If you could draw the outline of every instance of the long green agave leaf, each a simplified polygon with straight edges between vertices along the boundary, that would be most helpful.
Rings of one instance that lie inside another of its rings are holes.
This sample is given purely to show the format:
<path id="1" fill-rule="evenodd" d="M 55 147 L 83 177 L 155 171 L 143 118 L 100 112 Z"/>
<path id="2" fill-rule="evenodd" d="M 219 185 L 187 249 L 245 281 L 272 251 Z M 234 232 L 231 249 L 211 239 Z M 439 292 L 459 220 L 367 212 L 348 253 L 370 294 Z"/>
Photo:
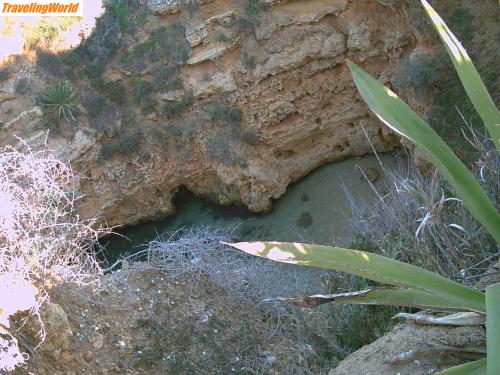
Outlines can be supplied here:
<path id="1" fill-rule="evenodd" d="M 464 309 L 463 304 L 457 304 L 444 299 L 440 296 L 414 289 L 402 288 L 385 287 L 383 288 L 376 288 L 353 292 L 333 294 L 319 294 L 297 298 L 284 298 L 282 297 L 267 299 L 266 302 L 274 301 L 287 303 L 302 307 L 313 308 L 323 304 L 331 303 L 336 304 L 354 304 L 377 305 L 400 306 L 425 309 L 426 308 L 432 308 L 444 311 L 460 311 Z M 471 312 L 468 314 L 476 314 Z M 480 315 L 484 319 L 484 315 Z"/>
<path id="2" fill-rule="evenodd" d="M 437 375 L 487 375 L 486 368 L 486 358 L 476 361 L 470 362 L 463 365 L 453 367 L 435 374 Z"/>
<path id="3" fill-rule="evenodd" d="M 348 65 L 360 94 L 373 112 L 389 127 L 400 134 L 408 138 L 423 149 L 428 157 L 444 176 L 454 187 L 466 206 L 478 221 L 482 223 L 498 242 L 500 242 L 500 216 L 477 181 L 465 166 L 456 156 L 448 146 L 426 122 L 421 119 L 417 114 L 394 93 L 353 63 L 348 61 Z"/>
<path id="4" fill-rule="evenodd" d="M 476 69 L 466 51 L 435 10 L 430 5 L 426 0 L 421 0 L 422 4 L 441 39 L 444 44 L 470 100 L 476 109 L 494 141 L 496 147 L 500 152 L 500 114 L 487 90 Z"/>
<path id="5" fill-rule="evenodd" d="M 486 308 L 487 314 L 486 323 L 487 345 L 487 375 L 498 375 L 500 371 L 500 283 L 493 285 L 486 288 Z"/>
<path id="6" fill-rule="evenodd" d="M 261 257 L 280 262 L 298 265 L 331 269 L 342 272 L 346 272 L 385 284 L 412 289 L 437 296 L 450 303 L 465 310 L 480 312 L 485 312 L 486 307 L 484 294 L 436 274 L 415 266 L 397 261 L 383 256 L 366 252 L 336 247 L 296 243 L 276 242 L 241 242 L 228 245 L 252 255 Z"/>

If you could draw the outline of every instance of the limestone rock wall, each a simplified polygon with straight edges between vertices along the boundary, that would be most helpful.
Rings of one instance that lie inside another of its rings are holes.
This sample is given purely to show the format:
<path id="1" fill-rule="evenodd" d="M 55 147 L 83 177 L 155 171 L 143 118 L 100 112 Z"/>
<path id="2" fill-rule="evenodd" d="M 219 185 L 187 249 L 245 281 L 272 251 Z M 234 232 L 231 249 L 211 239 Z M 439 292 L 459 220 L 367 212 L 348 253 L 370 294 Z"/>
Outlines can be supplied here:
<path id="1" fill-rule="evenodd" d="M 139 79 L 155 85 L 157 70 L 166 64 L 164 60 L 145 57 L 150 51 L 144 46 L 159 27 L 181 23 L 189 49 L 187 56 L 178 58 L 176 68 L 182 83 L 173 89 L 160 89 L 148 95 L 157 104 L 153 109 L 135 108 L 131 99 L 120 105 L 113 104 L 107 95 L 99 123 L 87 102 L 96 95 L 90 88 L 93 76 L 81 76 L 67 81 L 80 92 L 80 114 L 73 123 L 62 124 L 58 132 L 51 132 L 47 139 L 42 117 L 34 95 L 13 95 L 16 79 L 29 77 L 35 93 L 54 80 L 40 66 L 25 59 L 18 77 L 2 84 L 6 100 L 0 104 L 4 122 L 0 127 L 0 143 L 19 143 L 13 135 L 22 137 L 33 147 L 41 147 L 45 143 L 71 163 L 80 178 L 79 192 L 85 194 L 81 209 L 83 216 L 100 215 L 110 224 L 128 224 L 173 213 L 172 198 L 181 186 L 221 204 L 243 204 L 253 211 L 269 210 L 273 200 L 284 194 L 288 185 L 325 163 L 372 152 L 365 131 L 378 151 L 386 151 L 398 146 L 399 139 L 371 115 L 357 93 L 344 61 L 351 59 L 387 84 L 400 69 L 401 61 L 426 41 L 417 39 L 404 11 L 375 0 L 308 0 L 255 2 L 222 0 L 194 1 L 150 1 L 145 15 L 147 22 L 119 35 L 115 31 L 107 36 L 117 38 L 115 53 L 107 55 L 101 81 L 122 84 L 130 98 Z M 162 107 L 178 103 L 188 97 L 186 108 L 177 113 L 166 113 Z M 91 65 L 90 57 L 82 52 L 82 72 Z M 155 40 L 163 49 L 156 52 L 165 54 L 169 44 Z M 169 55 L 177 54 L 184 46 L 175 45 Z M 109 155 L 104 152 L 114 144 L 116 152 Z M 425 100 L 418 102 L 425 108 Z"/>

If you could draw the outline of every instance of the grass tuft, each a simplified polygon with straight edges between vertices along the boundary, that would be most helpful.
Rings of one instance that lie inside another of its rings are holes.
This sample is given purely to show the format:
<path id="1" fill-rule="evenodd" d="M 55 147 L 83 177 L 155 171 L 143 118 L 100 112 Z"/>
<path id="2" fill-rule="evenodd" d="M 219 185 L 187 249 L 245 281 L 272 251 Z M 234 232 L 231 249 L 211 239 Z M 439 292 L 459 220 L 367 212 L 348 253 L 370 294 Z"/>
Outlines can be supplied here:
<path id="1" fill-rule="evenodd" d="M 352 247 L 363 250 L 369 245 L 370 251 L 416 265 L 456 280 L 461 281 L 480 273 L 481 269 L 476 268 L 476 264 L 490 257 L 498 251 L 494 240 L 463 206 L 460 201 L 455 200 L 451 189 L 447 183 L 441 179 L 437 173 L 423 174 L 411 163 L 405 164 L 401 162 L 397 170 L 392 172 L 383 167 L 386 182 L 382 191 L 376 193 L 379 198 L 375 205 L 367 207 L 358 205 L 354 200 L 350 199 L 355 219 L 352 225 L 357 231 L 357 240 Z M 482 166 L 475 172 L 480 176 L 479 181 L 494 203 L 498 208 L 500 192 L 500 158 L 488 140 L 470 128 L 468 137 L 474 144 L 478 159 L 477 165 Z"/>

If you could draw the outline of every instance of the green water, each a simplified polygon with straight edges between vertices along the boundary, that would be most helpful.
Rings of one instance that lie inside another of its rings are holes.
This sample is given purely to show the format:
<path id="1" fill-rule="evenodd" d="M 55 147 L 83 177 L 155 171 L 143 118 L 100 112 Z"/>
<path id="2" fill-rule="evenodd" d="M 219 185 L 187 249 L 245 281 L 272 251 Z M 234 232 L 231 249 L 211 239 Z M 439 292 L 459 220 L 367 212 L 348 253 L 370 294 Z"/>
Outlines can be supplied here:
<path id="1" fill-rule="evenodd" d="M 205 199 L 199 198 L 186 191 L 179 192 L 176 198 L 176 214 L 163 220 L 145 223 L 117 231 L 126 238 L 114 236 L 103 241 L 106 246 L 106 256 L 109 261 L 119 256 L 132 252 L 145 243 L 156 238 L 158 234 L 175 230 L 181 227 L 204 224 L 224 226 L 240 222 L 237 232 L 237 240 L 264 240 L 297 241 L 321 244 L 334 244 L 347 247 L 353 238 L 352 209 L 346 197 L 346 190 L 358 201 L 368 203 L 373 201 L 375 196 L 369 184 L 362 176 L 360 167 L 366 172 L 370 169 L 379 171 L 382 177 L 381 169 L 374 155 L 361 157 L 329 164 L 318 169 L 300 181 L 290 185 L 284 195 L 274 203 L 273 210 L 266 214 L 253 214 L 243 208 L 233 207 L 221 207 Z M 395 163 L 394 156 L 387 154 L 380 156 L 385 166 L 392 167 Z M 382 188 L 383 180 L 381 176 L 374 184 L 377 188 Z"/>

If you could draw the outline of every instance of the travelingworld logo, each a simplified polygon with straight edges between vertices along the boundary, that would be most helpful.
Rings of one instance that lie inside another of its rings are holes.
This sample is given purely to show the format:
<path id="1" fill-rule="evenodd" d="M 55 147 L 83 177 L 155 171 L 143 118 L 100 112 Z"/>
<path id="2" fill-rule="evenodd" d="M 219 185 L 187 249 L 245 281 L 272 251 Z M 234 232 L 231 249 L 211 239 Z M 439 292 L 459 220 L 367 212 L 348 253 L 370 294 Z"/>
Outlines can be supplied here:
<path id="1" fill-rule="evenodd" d="M 83 0 L 73 0 L 57 2 L 54 2 L 50 0 L 40 0 L 31 2 L 24 0 L 8 0 L 4 1 L 0 1 L 0 16 L 83 16 Z"/>

